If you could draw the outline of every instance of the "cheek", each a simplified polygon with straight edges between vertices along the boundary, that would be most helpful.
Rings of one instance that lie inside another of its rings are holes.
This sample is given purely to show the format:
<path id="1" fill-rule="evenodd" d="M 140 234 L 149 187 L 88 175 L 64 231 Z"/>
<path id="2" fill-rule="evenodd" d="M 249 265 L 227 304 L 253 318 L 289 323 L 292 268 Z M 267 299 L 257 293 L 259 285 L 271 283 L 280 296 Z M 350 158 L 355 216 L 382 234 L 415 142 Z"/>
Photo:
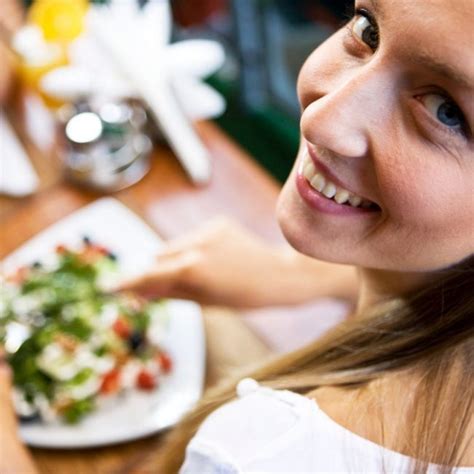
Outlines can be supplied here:
<path id="1" fill-rule="evenodd" d="M 340 30 L 318 47 L 308 58 L 300 71 L 297 83 L 297 91 L 302 109 L 304 109 L 310 104 L 327 93 L 335 87 L 335 78 L 343 79 L 344 72 L 349 70 L 348 66 L 345 61 L 346 57 L 341 49 L 342 37 L 344 31 Z"/>
<path id="2" fill-rule="evenodd" d="M 449 170 L 433 167 L 427 167 L 425 162 L 416 167 L 401 166 L 391 168 L 390 173 L 380 177 L 380 182 L 390 220 L 399 229 L 403 229 L 408 233 L 419 238 L 426 236 L 439 238 L 443 240 L 453 233 L 468 232 L 468 227 L 472 227 L 472 218 L 474 211 L 474 204 L 472 199 L 466 199 L 470 192 L 467 178 L 461 174 L 460 169 L 453 167 Z M 413 165 L 415 160 L 411 160 Z"/>
<path id="3" fill-rule="evenodd" d="M 295 178 L 298 160 L 297 160 L 291 173 L 281 191 L 277 202 L 276 213 L 277 218 L 281 231 L 291 246 L 300 252 L 307 254 L 310 250 L 314 237 L 312 229 L 313 219 L 309 213 L 305 212 L 305 207 L 301 201 L 294 185 Z"/>

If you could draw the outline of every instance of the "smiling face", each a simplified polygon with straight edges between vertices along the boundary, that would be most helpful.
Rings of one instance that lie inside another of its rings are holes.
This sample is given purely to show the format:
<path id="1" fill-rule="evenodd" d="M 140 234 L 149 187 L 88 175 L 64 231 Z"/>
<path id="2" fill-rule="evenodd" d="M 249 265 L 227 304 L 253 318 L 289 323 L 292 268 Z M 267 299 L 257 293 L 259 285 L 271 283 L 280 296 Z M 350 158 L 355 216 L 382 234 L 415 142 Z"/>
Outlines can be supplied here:
<path id="1" fill-rule="evenodd" d="M 428 271 L 446 267 L 474 253 L 474 62 L 472 58 L 474 7 L 472 0 L 364 0 L 356 2 L 356 14 L 349 24 L 330 38 L 310 56 L 301 71 L 298 83 L 298 93 L 302 109 L 301 126 L 301 147 L 293 170 L 281 194 L 278 206 L 278 217 L 285 236 L 297 250 L 320 259 L 372 268 L 399 271 Z"/>

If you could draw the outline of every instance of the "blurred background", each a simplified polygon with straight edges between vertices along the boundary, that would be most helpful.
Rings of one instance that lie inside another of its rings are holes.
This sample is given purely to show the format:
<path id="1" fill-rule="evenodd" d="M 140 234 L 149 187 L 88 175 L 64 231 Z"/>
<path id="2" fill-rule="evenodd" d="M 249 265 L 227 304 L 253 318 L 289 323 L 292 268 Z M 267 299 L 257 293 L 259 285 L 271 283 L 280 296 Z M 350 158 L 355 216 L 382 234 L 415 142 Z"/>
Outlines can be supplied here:
<path id="1" fill-rule="evenodd" d="M 142 239 L 143 229 L 129 225 L 130 209 L 167 240 L 189 233 L 217 215 L 227 215 L 262 239 L 262 246 L 285 244 L 273 213 L 278 193 L 293 164 L 299 143 L 299 107 L 296 91 L 298 73 L 307 56 L 341 26 L 347 15 L 346 0 L 0 0 L 0 223 L 2 228 L 0 258 L 56 222 L 69 235 L 93 237 L 101 244 L 101 232 L 110 237 L 110 252 L 120 260 L 129 255 L 131 271 L 143 271 L 136 262 L 154 262 Z M 204 314 L 209 365 L 207 383 L 212 384 L 227 373 L 275 352 L 290 351 L 312 340 L 346 316 L 350 308 L 346 302 L 328 298 L 297 306 L 244 311 L 212 308 Z M 64 246 L 56 225 L 47 231 L 53 245 Z M 127 453 L 110 452 L 125 462 L 140 452 L 132 445 Z M 90 467 L 91 458 L 84 457 L 85 472 L 110 472 Z M 43 460 L 67 464 L 69 457 L 60 459 L 45 453 Z M 37 258 L 36 249 L 26 244 L 29 254 Z M 70 472 L 52 468 L 44 472 Z"/>
<path id="2" fill-rule="evenodd" d="M 175 18 L 175 37 L 180 38 L 211 38 L 223 43 L 227 53 L 225 66 L 209 79 L 210 83 L 226 97 L 228 110 L 216 121 L 271 173 L 281 182 L 285 180 L 292 166 L 298 145 L 299 137 L 298 127 L 299 108 L 296 92 L 296 83 L 298 72 L 309 53 L 340 27 L 347 14 L 347 1 L 343 0 L 173 0 L 172 4 Z"/>
<path id="3" fill-rule="evenodd" d="M 347 2 L 343 0 L 171 0 L 172 19 L 171 43 L 187 40 L 204 39 L 216 41 L 225 49 L 225 61 L 218 71 L 206 78 L 206 82 L 224 97 L 226 104 L 226 111 L 214 119 L 224 130 L 240 144 L 278 180 L 282 183 L 290 171 L 299 141 L 298 126 L 299 107 L 295 90 L 298 72 L 308 54 L 340 26 L 346 15 Z M 21 0 L 30 11 L 49 0 Z M 77 3 L 107 4 L 109 0 L 72 0 Z M 142 8 L 156 0 L 135 0 Z M 56 0 L 57 5 L 70 2 L 70 0 Z M 126 3 L 133 0 L 122 0 Z"/>

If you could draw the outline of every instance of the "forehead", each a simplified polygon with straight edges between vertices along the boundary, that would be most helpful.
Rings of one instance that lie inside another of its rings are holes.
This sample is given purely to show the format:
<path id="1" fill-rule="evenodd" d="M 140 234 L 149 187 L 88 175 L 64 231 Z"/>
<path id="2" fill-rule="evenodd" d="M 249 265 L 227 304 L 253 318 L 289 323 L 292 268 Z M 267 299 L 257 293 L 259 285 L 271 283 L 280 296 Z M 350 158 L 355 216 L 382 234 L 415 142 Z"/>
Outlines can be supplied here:
<path id="1" fill-rule="evenodd" d="M 387 36 L 392 40 L 391 44 L 395 46 L 400 53 L 404 53 L 409 57 L 432 57 L 439 63 L 443 63 L 454 66 L 468 76 L 470 85 L 474 86 L 474 63 L 472 51 L 474 44 L 474 0 L 396 0 L 368 0 L 378 14 L 382 37 Z"/>
<path id="2" fill-rule="evenodd" d="M 440 29 L 451 37 L 463 42 L 467 46 L 468 44 L 472 45 L 473 36 L 474 0 L 397 0 L 396 2 L 392 0 L 369 0 L 384 16 L 388 20 L 393 19 L 402 28 L 413 26 L 424 26 L 423 30 L 429 30 L 431 39 L 436 41 L 442 39 L 439 34 Z"/>

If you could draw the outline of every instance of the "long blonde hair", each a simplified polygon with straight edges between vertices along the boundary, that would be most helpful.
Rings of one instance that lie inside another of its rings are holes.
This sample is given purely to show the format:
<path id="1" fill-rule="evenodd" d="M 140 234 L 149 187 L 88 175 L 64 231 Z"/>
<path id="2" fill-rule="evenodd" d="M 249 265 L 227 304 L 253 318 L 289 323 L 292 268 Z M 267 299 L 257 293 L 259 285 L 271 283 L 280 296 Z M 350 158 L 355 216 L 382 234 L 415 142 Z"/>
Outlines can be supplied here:
<path id="1" fill-rule="evenodd" d="M 324 337 L 301 349 L 279 357 L 267 364 L 209 391 L 193 411 L 187 415 L 169 435 L 164 452 L 161 450 L 155 465 L 160 474 L 177 473 L 183 461 L 186 446 L 206 417 L 218 407 L 234 398 L 236 383 L 244 375 L 251 377 L 270 387 L 287 389 L 303 394 L 322 386 L 343 386 L 366 383 L 389 373 L 414 368 L 421 371 L 422 375 L 408 432 L 398 441 L 402 451 L 406 446 L 417 461 L 413 467 L 414 472 L 426 472 L 429 461 L 442 466 L 441 471 L 448 472 L 459 463 L 472 441 L 472 436 L 467 433 L 474 407 L 474 256 L 446 271 L 439 272 L 439 278 L 429 286 L 403 298 L 373 309 L 364 317 L 342 323 Z"/>

